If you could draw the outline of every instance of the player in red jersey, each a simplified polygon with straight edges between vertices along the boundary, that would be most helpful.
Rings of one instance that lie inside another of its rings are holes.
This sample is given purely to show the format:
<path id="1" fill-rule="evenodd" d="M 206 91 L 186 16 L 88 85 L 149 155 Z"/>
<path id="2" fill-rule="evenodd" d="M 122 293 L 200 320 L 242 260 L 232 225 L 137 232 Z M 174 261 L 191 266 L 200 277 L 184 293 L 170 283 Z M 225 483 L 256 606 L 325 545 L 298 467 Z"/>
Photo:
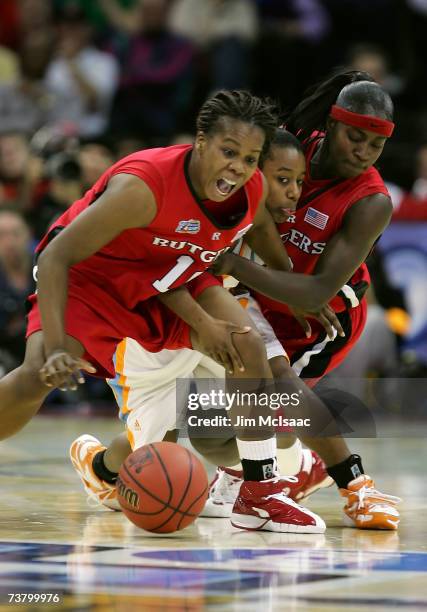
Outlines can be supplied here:
<path id="1" fill-rule="evenodd" d="M 153 374 L 162 377 L 168 351 L 194 348 L 225 365 L 230 381 L 250 378 L 255 386 L 272 377 L 263 342 L 244 310 L 228 292 L 203 273 L 224 250 L 245 234 L 250 245 L 272 268 L 289 270 L 289 263 L 273 221 L 264 206 L 265 195 L 263 178 L 257 167 L 260 155 L 274 134 L 276 119 L 269 105 L 246 92 L 219 92 L 204 104 L 198 116 L 195 145 L 169 147 L 137 153 L 120 161 L 104 174 L 82 199 L 74 203 L 50 229 L 38 248 L 38 293 L 30 298 L 27 347 L 24 364 L 0 380 L 0 420 L 2 438 L 14 434 L 36 413 L 50 387 L 73 388 L 82 381 L 81 369 L 102 377 L 113 376 L 121 358 L 126 363 L 128 339 L 144 349 Z M 237 442 L 245 475 L 234 514 L 235 524 L 244 528 L 318 533 L 326 528 L 321 518 L 296 504 L 282 493 L 286 483 L 275 476 L 276 437 L 271 428 L 254 440 L 243 431 Z M 101 454 L 95 464 L 108 476 L 108 469 Z M 161 296 L 164 304 L 173 309 L 181 318 L 172 315 L 154 296 Z M 321 404 L 310 391 L 305 389 L 310 401 Z M 83 457 L 79 449 L 77 460 Z"/>
<path id="2" fill-rule="evenodd" d="M 174 318 L 168 318 L 151 298 L 190 281 L 190 289 L 196 296 L 206 284 L 203 273 L 217 256 L 237 238 L 252 229 L 254 241 L 258 244 L 268 235 L 270 255 L 282 267 L 283 254 L 279 252 L 280 240 L 263 207 L 263 179 L 257 168 L 258 158 L 275 129 L 275 116 L 269 106 L 245 92 L 223 92 L 206 101 L 198 116 L 198 135 L 195 147 L 187 145 L 141 151 L 122 159 L 105 172 L 84 197 L 73 204 L 52 226 L 37 248 L 38 292 L 30 297 L 27 350 L 24 364 L 1 381 L 0 387 L 4 437 L 13 432 L 13 411 L 17 421 L 30 418 L 51 386 L 75 387 L 81 363 L 91 372 L 103 377 L 114 375 L 113 355 L 117 344 L 125 337 L 132 337 L 153 352 L 163 348 L 178 348 L 190 346 L 190 329 Z M 195 316 L 205 317 L 198 341 L 203 344 L 208 335 L 222 337 L 214 351 L 229 334 L 229 327 L 216 319 L 206 317 L 194 302 Z M 22 409 L 11 411 L 7 408 L 17 400 Z"/>
<path id="3" fill-rule="evenodd" d="M 126 435 L 118 436 L 106 450 L 95 437 L 86 435 L 80 436 L 71 446 L 71 458 L 79 474 L 84 470 L 84 464 L 90 470 L 90 458 L 97 450 L 99 454 L 105 449 L 104 460 L 113 471 L 132 450 L 150 442 L 163 439 L 167 431 L 174 430 L 176 426 L 176 378 L 197 377 L 224 377 L 223 369 L 199 353 L 190 350 L 166 351 L 162 356 L 161 380 L 152 374 L 153 365 L 143 348 L 131 339 L 127 338 L 126 343 L 122 343 L 116 353 L 117 358 L 115 362 L 116 377 L 107 381 L 113 389 L 120 411 L 120 419 L 126 423 Z M 284 200 L 289 200 L 289 206 L 294 207 L 300 193 L 305 169 L 305 160 L 301 145 L 293 135 L 277 129 L 274 139 L 269 149 L 264 166 L 269 190 L 267 207 L 282 205 Z M 332 483 L 318 457 L 314 467 L 313 462 L 314 453 L 304 450 L 301 454 L 297 471 L 301 471 L 306 477 L 306 493 L 322 485 L 327 478 Z M 102 483 L 96 489 L 97 498 L 108 506 L 115 505 L 115 491 Z M 269 359 L 286 353 L 275 338 L 272 343 L 266 345 L 267 355 Z M 227 449 L 223 448 L 219 453 L 216 449 L 216 458 L 221 457 L 222 461 L 233 463 L 237 457 L 233 448 L 233 458 L 229 457 Z M 332 335 L 333 321 L 323 317 L 330 314 L 319 313 L 320 318 Z M 264 319 L 258 331 L 263 338 L 266 332 L 274 333 Z M 205 440 L 200 440 L 198 447 L 202 454 L 210 455 Z M 254 312 L 251 305 L 246 311 L 254 322 Z M 78 457 L 82 454 L 88 458 L 83 463 Z M 231 516 L 231 506 L 227 504 L 227 515 Z M 217 517 L 219 504 L 215 504 L 214 509 Z M 314 471 L 319 478 L 314 483 Z M 90 446 L 92 453 L 84 453 Z M 94 488 L 98 482 L 93 479 Z M 176 439 L 168 435 L 167 439 Z M 300 485 L 298 493 L 303 491 Z M 157 353 L 156 360 L 161 359 Z"/>
<path id="4" fill-rule="evenodd" d="M 230 274 L 255 291 L 263 312 L 289 356 L 295 372 L 313 386 L 321 377 L 340 363 L 360 336 L 366 317 L 366 304 L 363 296 L 369 284 L 369 275 L 364 261 L 378 238 L 390 220 L 392 207 L 387 191 L 377 170 L 373 167 L 393 130 L 391 98 L 365 73 L 349 72 L 337 75 L 321 84 L 311 95 L 302 101 L 288 119 L 287 126 L 297 134 L 306 150 L 307 172 L 301 198 L 294 213 L 286 219 L 272 212 L 293 265 L 293 274 L 275 272 L 231 255 L 224 256 L 219 272 Z M 316 450 L 328 466 L 328 472 L 334 479 L 347 501 L 345 511 L 350 523 L 359 527 L 397 528 L 398 514 L 394 506 L 396 499 L 377 493 L 369 477 L 364 474 L 360 456 L 351 454 L 343 438 L 305 438 L 307 445 Z M 307 311 L 320 304 L 329 303 L 337 312 L 346 336 L 330 339 L 316 322 L 312 323 L 312 334 L 309 338 L 301 336 L 299 324 L 286 306 L 287 301 Z M 279 359 L 272 367 L 275 377 L 287 376 Z"/>

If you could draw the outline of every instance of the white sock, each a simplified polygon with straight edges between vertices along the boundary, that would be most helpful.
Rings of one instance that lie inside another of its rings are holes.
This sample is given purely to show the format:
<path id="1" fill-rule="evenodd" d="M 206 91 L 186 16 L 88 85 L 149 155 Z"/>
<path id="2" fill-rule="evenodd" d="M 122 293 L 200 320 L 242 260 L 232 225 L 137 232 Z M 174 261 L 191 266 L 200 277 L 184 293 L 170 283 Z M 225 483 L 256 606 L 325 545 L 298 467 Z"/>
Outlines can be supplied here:
<path id="1" fill-rule="evenodd" d="M 272 479 L 277 476 L 277 462 L 276 457 L 277 447 L 276 436 L 266 440 L 252 441 L 241 440 L 236 438 L 239 454 L 242 461 L 243 469 L 243 479 L 248 480 L 263 481 Z"/>
<path id="2" fill-rule="evenodd" d="M 241 459 L 257 460 L 272 459 L 276 458 L 277 452 L 277 442 L 275 436 L 269 439 L 257 441 L 249 441 L 236 439 L 239 455 Z"/>
<path id="3" fill-rule="evenodd" d="M 298 473 L 301 469 L 303 457 L 302 449 L 302 445 L 299 439 L 296 439 L 295 443 L 290 447 L 286 449 L 277 448 L 277 458 L 279 473 L 284 476 L 292 476 Z"/>

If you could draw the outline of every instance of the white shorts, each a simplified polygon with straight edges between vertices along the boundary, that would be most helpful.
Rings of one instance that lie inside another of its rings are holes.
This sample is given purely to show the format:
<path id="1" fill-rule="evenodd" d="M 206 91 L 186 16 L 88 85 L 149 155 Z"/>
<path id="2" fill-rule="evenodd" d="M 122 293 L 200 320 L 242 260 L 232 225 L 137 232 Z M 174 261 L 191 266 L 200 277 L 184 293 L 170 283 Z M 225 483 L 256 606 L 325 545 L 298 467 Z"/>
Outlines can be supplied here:
<path id="1" fill-rule="evenodd" d="M 156 353 L 149 352 L 131 338 L 126 338 L 118 345 L 114 357 L 116 375 L 114 379 L 106 379 L 112 389 L 119 407 L 119 416 L 126 426 L 129 441 L 133 450 L 152 442 L 161 441 L 167 432 L 176 428 L 177 411 L 183 410 L 185 406 L 176 406 L 176 379 L 207 378 L 224 378 L 225 372 L 222 367 L 210 358 L 195 350 L 186 348 L 178 350 L 162 350 Z M 268 359 L 279 356 L 287 358 L 285 350 L 277 339 L 272 328 L 263 315 L 256 301 L 249 294 L 238 298 L 256 326 L 265 343 Z"/>
<path id="2" fill-rule="evenodd" d="M 116 375 L 114 379 L 106 379 L 112 389 L 119 407 L 119 417 L 125 422 L 129 441 L 133 450 L 152 442 L 161 441 L 168 431 L 175 429 L 177 410 L 184 407 L 176 407 L 176 379 L 195 378 L 224 378 L 224 369 L 213 360 L 199 352 L 191 349 L 165 350 L 155 353 L 148 352 L 132 338 L 126 338 L 118 345 L 114 358 Z"/>
<path id="3" fill-rule="evenodd" d="M 280 356 L 285 357 L 288 361 L 288 358 L 285 350 L 277 338 L 273 329 L 262 313 L 262 312 L 257 302 L 248 292 L 244 294 L 236 297 L 255 324 L 258 332 L 261 336 L 264 342 L 268 360 Z"/>

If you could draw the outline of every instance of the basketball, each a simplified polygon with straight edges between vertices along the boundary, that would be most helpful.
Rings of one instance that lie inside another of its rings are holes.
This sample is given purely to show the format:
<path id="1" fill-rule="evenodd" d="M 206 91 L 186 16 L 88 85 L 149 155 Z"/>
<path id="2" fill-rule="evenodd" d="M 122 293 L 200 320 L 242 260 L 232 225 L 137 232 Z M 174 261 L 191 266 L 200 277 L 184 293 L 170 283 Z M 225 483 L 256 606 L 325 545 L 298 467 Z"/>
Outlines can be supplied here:
<path id="1" fill-rule="evenodd" d="M 159 533 L 170 533 L 185 528 L 195 520 L 205 505 L 208 493 L 208 480 L 205 468 L 196 456 L 185 448 L 177 444 L 169 442 L 159 442 L 143 446 L 127 457 L 126 461 L 122 464 L 117 481 L 118 500 L 123 511 L 130 521 L 144 530 Z"/>

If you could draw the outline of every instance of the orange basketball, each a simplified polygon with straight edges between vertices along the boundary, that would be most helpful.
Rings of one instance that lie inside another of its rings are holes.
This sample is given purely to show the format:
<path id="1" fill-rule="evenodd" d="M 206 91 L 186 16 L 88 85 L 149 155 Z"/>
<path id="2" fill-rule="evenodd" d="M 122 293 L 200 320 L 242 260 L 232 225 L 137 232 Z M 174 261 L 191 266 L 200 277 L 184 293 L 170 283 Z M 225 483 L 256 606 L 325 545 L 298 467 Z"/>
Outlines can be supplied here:
<path id="1" fill-rule="evenodd" d="M 203 509 L 208 493 L 208 480 L 205 468 L 196 456 L 185 448 L 177 444 L 169 442 L 157 442 L 142 447 L 129 455 L 121 467 L 117 481 L 118 499 L 124 513 L 135 525 L 148 531 L 160 533 L 168 533 L 183 529 L 192 523 Z"/>

